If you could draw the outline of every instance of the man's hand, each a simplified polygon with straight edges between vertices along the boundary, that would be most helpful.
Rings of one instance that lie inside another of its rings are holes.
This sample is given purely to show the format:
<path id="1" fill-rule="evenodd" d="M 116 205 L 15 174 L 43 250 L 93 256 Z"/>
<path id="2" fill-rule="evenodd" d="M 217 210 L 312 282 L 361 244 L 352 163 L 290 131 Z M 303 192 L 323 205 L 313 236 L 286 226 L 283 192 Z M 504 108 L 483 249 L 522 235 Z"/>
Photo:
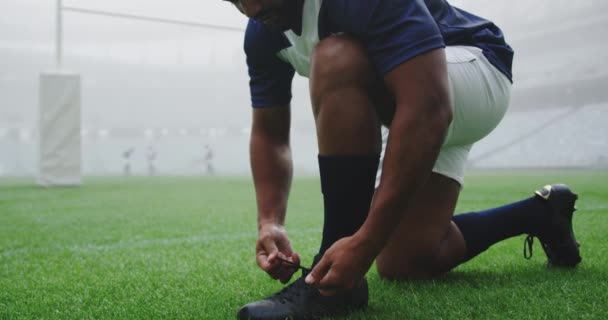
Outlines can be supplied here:
<path id="1" fill-rule="evenodd" d="M 307 284 L 316 286 L 322 295 L 330 296 L 342 291 L 354 288 L 360 285 L 365 275 L 369 269 L 378 252 L 369 245 L 366 244 L 354 236 L 350 236 L 339 240 L 331 246 L 305 280 Z"/>
<path id="2" fill-rule="evenodd" d="M 298 265 L 300 264 L 300 259 L 297 253 L 292 250 L 287 234 L 283 226 L 274 224 L 269 224 L 261 227 L 259 231 L 259 238 L 256 244 L 256 260 L 258 265 L 274 279 L 277 279 L 286 284 L 297 270 L 297 269 L 280 261 L 279 258 L 292 262 Z"/>

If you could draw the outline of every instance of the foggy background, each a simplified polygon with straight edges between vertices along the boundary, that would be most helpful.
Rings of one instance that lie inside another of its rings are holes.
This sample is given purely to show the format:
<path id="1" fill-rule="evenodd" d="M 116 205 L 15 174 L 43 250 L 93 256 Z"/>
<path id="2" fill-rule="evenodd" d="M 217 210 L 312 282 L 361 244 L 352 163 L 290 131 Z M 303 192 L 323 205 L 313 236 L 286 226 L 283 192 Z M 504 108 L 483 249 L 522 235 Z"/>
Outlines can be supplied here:
<path id="1" fill-rule="evenodd" d="M 249 175 L 248 140 L 251 113 L 245 57 L 242 48 L 243 31 L 170 25 L 64 11 L 63 69 L 81 74 L 83 171 L 87 175 L 117 175 L 122 173 L 124 163 L 123 152 L 134 147 L 130 161 L 133 174 L 147 174 L 148 156 L 153 149 L 157 174 L 178 175 L 206 174 L 206 145 L 213 150 L 213 166 L 217 175 Z M 608 0 L 459 0 L 450 3 L 493 21 L 502 28 L 515 51 L 513 96 L 510 109 L 503 123 L 488 137 L 473 148 L 469 163 L 471 168 L 608 168 Z M 51 0 L 0 0 L 0 175 L 36 175 L 37 137 L 38 79 L 41 72 L 55 70 L 55 28 L 56 2 Z M 65 1 L 63 5 L 244 29 L 246 21 L 230 4 L 219 0 L 107 0 L 103 2 L 89 0 Z M 317 173 L 317 152 L 314 125 L 308 99 L 307 80 L 296 76 L 293 87 L 292 118 L 292 145 L 296 175 Z"/>

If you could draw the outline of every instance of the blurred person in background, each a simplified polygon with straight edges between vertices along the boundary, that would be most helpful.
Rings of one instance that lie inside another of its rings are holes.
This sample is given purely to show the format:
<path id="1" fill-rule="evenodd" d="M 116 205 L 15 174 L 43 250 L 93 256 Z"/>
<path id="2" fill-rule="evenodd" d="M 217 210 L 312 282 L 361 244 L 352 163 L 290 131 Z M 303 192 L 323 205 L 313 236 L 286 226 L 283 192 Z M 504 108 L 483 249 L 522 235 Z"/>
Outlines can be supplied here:
<path id="1" fill-rule="evenodd" d="M 146 157 L 148 168 L 148 176 L 152 176 L 156 175 L 156 170 L 155 161 L 157 157 L 157 153 L 154 147 L 154 146 L 151 145 L 147 147 Z"/>
<path id="2" fill-rule="evenodd" d="M 129 148 L 122 152 L 123 162 L 123 175 L 126 176 L 130 176 L 132 168 L 131 167 L 131 157 L 135 150 L 134 146 Z"/>
<path id="3" fill-rule="evenodd" d="M 204 150 L 203 165 L 206 175 L 212 175 L 214 174 L 214 170 L 213 161 L 214 155 L 213 150 L 209 144 L 206 144 Z"/>

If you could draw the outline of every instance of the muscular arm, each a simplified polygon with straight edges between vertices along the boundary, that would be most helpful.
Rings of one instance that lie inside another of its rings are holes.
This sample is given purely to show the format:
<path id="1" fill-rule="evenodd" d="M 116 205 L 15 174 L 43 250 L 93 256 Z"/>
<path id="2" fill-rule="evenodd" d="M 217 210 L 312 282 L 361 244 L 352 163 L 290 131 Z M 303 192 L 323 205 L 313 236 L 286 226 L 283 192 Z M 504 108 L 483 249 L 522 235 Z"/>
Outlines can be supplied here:
<path id="1" fill-rule="evenodd" d="M 368 217 L 358 234 L 379 252 L 399 222 L 402 214 L 419 187 L 430 175 L 452 118 L 452 110 L 450 104 L 445 54 L 443 49 L 436 49 L 412 59 L 400 65 L 385 75 L 385 83 L 396 99 L 396 111 L 391 124 L 381 181 L 373 200 Z"/>
<path id="2" fill-rule="evenodd" d="M 430 175 L 432 168 L 437 157 L 452 116 L 449 97 L 447 71 L 443 49 L 435 49 L 399 65 L 385 75 L 385 83 L 396 99 L 396 109 L 391 124 L 383 167 L 381 182 L 374 196 L 368 216 L 362 227 L 351 237 L 340 239 L 327 250 L 321 260 L 306 278 L 306 283 L 317 286 L 323 295 L 333 295 L 340 289 L 349 289 L 357 286 L 398 225 L 409 203 L 419 188 Z"/>
<path id="3" fill-rule="evenodd" d="M 273 224 L 284 225 L 286 208 L 292 177 L 292 162 L 289 138 L 290 120 L 290 107 L 272 107 L 268 108 L 254 108 L 250 145 L 250 160 L 256 193 L 258 214 L 258 229 L 267 224 Z"/>
<path id="4" fill-rule="evenodd" d="M 292 268 L 285 268 L 277 258 L 286 259 L 296 264 L 300 262 L 298 254 L 292 250 L 286 231 L 284 227 L 287 203 L 292 177 L 292 163 L 289 139 L 290 117 L 290 111 L 289 106 L 269 108 L 260 108 L 254 109 L 250 146 L 250 159 L 257 199 L 258 215 L 258 240 L 256 244 L 256 260 L 259 266 L 273 278 L 285 283 L 289 280 L 296 270 Z"/>

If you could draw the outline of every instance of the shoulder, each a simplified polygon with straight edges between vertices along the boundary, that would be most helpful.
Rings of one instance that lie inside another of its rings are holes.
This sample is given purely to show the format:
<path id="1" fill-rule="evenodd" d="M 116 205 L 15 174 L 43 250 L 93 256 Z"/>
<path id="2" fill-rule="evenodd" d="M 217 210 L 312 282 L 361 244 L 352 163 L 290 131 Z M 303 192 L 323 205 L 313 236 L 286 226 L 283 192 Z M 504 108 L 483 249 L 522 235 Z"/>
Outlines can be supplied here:
<path id="1" fill-rule="evenodd" d="M 374 11 L 377 6 L 383 1 L 379 0 L 353 1 L 351 0 L 323 0 L 323 5 L 326 9 L 335 13 L 340 13 L 349 17 L 363 17 L 367 16 Z"/>
<path id="2" fill-rule="evenodd" d="M 359 33 L 364 31 L 367 24 L 369 23 L 381 0 L 367 0 L 363 1 L 341 0 L 326 0 L 322 2 L 321 19 L 327 21 L 327 27 L 334 30 L 329 30 L 330 32 L 341 31 L 339 32 L 345 31 L 351 33 Z"/>
<path id="3" fill-rule="evenodd" d="M 367 34 L 370 28 L 385 28 L 384 32 L 391 32 L 391 25 L 403 23 L 409 24 L 412 19 L 424 21 L 428 23 L 433 21 L 423 0 L 367 0 L 363 1 L 341 0 L 325 0 L 322 4 L 322 9 L 320 13 L 320 19 L 327 33 L 338 32 L 346 32 L 357 35 Z"/>
<path id="4" fill-rule="evenodd" d="M 322 21 L 326 24 L 321 35 L 326 36 L 333 33 L 343 32 L 352 34 L 359 39 L 367 50 L 371 59 L 376 67 L 380 72 L 385 73 L 402 63 L 422 53 L 445 46 L 439 29 L 424 0 L 368 0 L 364 1 L 340 0 L 325 0 Z"/>
<path id="5" fill-rule="evenodd" d="M 285 37 L 281 31 L 272 29 L 250 18 L 245 34 L 244 49 L 248 59 L 257 61 L 262 60 L 273 59 L 279 51 L 289 45 L 286 41 Z"/>

